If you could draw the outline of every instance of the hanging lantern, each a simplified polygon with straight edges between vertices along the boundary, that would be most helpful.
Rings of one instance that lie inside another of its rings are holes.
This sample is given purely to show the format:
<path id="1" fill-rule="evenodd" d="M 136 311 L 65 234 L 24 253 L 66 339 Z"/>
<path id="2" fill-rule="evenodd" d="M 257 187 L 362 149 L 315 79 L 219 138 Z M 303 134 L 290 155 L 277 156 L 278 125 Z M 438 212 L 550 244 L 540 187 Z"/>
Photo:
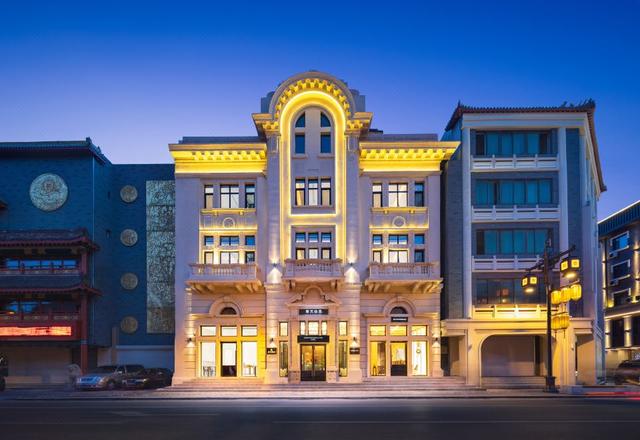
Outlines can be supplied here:
<path id="1" fill-rule="evenodd" d="M 571 292 L 569 288 L 565 287 L 563 287 L 560 292 L 561 292 L 561 302 L 564 303 L 569 302 L 571 298 Z"/>
<path id="2" fill-rule="evenodd" d="M 526 276 L 522 278 L 521 284 L 523 288 L 524 293 L 529 294 L 531 294 L 536 293 L 538 281 L 537 276 L 531 274 L 527 274 Z"/>
<path id="3" fill-rule="evenodd" d="M 561 261 L 560 265 L 560 269 L 562 276 L 572 281 L 577 280 L 581 264 L 580 263 L 580 259 L 576 257 L 569 257 Z"/>
<path id="4" fill-rule="evenodd" d="M 582 296 L 582 292 L 581 285 L 579 284 L 574 284 L 570 286 L 571 294 L 571 299 L 572 301 L 576 301 L 580 300 Z"/>
<path id="5" fill-rule="evenodd" d="M 563 313 L 561 316 L 561 328 L 563 329 L 567 329 L 569 326 L 569 314 L 567 313 Z"/>
<path id="6" fill-rule="evenodd" d="M 560 290 L 553 290 L 551 293 L 551 301 L 552 305 L 559 305 L 561 302 L 561 294 Z"/>
<path id="7" fill-rule="evenodd" d="M 556 316 L 552 316 L 551 321 L 551 329 L 554 330 L 558 330 L 558 317 Z"/>

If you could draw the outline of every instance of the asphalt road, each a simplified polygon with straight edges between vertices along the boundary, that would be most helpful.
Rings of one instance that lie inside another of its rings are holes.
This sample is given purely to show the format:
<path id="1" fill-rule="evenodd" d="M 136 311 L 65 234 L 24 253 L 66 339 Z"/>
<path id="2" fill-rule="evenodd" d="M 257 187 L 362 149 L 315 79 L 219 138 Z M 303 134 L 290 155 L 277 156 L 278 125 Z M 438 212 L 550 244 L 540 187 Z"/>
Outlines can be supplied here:
<path id="1" fill-rule="evenodd" d="M 157 440 L 168 439 L 271 439 L 286 440 L 391 439 L 395 440 L 414 439 L 428 440 L 439 439 L 507 439 L 511 440 L 544 439 L 576 439 L 580 440 L 613 438 L 624 439 L 638 438 L 640 430 L 640 400 L 628 399 L 446 399 L 402 400 L 241 400 L 218 401 L 192 400 L 136 401 L 0 401 L 0 438 L 13 440 L 26 439 L 68 440 L 79 439 Z"/>

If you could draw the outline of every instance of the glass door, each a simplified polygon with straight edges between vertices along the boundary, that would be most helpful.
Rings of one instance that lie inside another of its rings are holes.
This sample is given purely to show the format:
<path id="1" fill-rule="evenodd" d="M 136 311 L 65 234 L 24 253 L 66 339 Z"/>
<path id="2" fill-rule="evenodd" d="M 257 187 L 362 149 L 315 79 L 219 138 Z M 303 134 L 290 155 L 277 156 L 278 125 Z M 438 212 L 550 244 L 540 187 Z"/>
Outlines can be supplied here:
<path id="1" fill-rule="evenodd" d="M 412 376 L 427 376 L 427 346 L 426 341 L 412 341 Z"/>
<path id="2" fill-rule="evenodd" d="M 252 341 L 246 342 L 242 342 L 242 375 L 245 377 L 256 377 L 257 373 L 257 342 Z"/>
<path id="3" fill-rule="evenodd" d="M 371 376 L 386 376 L 386 343 L 382 341 L 382 342 L 375 341 L 371 343 Z"/>
<path id="4" fill-rule="evenodd" d="M 237 377 L 237 349 L 236 342 L 221 342 L 222 352 L 222 366 L 221 375 L 224 377 Z"/>
<path id="5" fill-rule="evenodd" d="M 322 381 L 326 380 L 326 370 L 325 345 L 300 345 L 301 353 L 301 380 L 306 381 Z"/>
<path id="6" fill-rule="evenodd" d="M 201 377 L 216 377 L 216 342 L 201 342 Z"/>
<path id="7" fill-rule="evenodd" d="M 407 342 L 391 342 L 391 376 L 407 376 Z"/>

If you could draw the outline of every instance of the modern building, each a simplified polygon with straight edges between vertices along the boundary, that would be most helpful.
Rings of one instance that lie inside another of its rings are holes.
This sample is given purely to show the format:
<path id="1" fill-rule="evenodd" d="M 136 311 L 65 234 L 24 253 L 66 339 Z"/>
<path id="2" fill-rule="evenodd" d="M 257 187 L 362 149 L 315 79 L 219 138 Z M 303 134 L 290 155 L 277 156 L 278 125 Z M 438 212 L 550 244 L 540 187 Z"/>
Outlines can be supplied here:
<path id="1" fill-rule="evenodd" d="M 84 370 L 96 365 L 120 362 L 145 364 L 151 366 L 172 366 L 173 359 L 173 165 L 113 165 L 88 138 L 83 141 L 53 142 L 0 142 L 0 313 L 0 354 L 8 363 L 8 384 L 67 382 L 69 364 L 77 364 Z"/>
<path id="2" fill-rule="evenodd" d="M 444 240 L 442 263 L 444 280 L 442 325 L 444 329 L 443 363 L 447 374 L 465 376 L 468 384 L 491 384 L 497 381 L 544 383 L 545 363 L 546 296 L 541 282 L 537 293 L 529 295 L 523 293 L 521 282 L 526 270 L 538 262 L 549 238 L 556 253 L 575 247 L 574 255 L 582 260 L 582 300 L 571 305 L 569 329 L 553 332 L 554 375 L 561 387 L 582 383 L 593 384 L 602 373 L 602 352 L 604 337 L 598 263 L 597 216 L 597 200 L 604 189 L 593 118 L 596 104 L 590 101 L 578 106 L 509 108 L 471 107 L 459 104 L 446 127 L 445 140 L 460 141 L 460 147 L 444 167 Z M 553 278 L 555 288 L 559 288 L 560 278 L 557 269 Z"/>
<path id="3" fill-rule="evenodd" d="M 622 361 L 640 359 L 640 200 L 599 222 L 602 275 L 602 296 L 605 307 L 606 365 L 608 372 L 616 368 Z"/>
<path id="4" fill-rule="evenodd" d="M 457 148 L 459 142 L 441 142 L 435 134 L 391 135 L 370 128 L 373 114 L 365 110 L 365 97 L 332 76 L 312 71 L 288 78 L 262 100 L 260 113 L 252 114 L 258 135 L 250 137 L 186 137 L 169 147 L 176 166 L 176 323 L 175 382 L 203 379 L 291 384 L 300 381 L 361 382 L 365 377 L 374 380 L 443 376 L 440 364 L 440 294 L 442 283 L 440 268 L 440 220 L 441 166 Z"/>

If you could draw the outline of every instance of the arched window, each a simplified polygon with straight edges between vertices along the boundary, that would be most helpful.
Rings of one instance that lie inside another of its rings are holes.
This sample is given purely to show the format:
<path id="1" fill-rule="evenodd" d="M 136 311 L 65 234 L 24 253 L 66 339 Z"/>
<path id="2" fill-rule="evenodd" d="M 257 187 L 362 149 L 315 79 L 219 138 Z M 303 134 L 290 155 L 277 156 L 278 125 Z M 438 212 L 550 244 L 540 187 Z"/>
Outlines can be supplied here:
<path id="1" fill-rule="evenodd" d="M 321 113 L 321 127 L 331 127 L 331 122 L 327 116 L 323 113 Z"/>
<path id="2" fill-rule="evenodd" d="M 408 314 L 407 310 L 403 307 L 399 306 L 394 306 L 390 312 L 391 315 L 406 315 Z"/>
<path id="3" fill-rule="evenodd" d="M 333 143 L 332 122 L 328 114 L 324 112 L 319 108 L 313 107 L 309 107 L 299 114 L 295 120 L 292 139 L 293 143 L 293 155 L 303 155 L 311 153 L 329 154 L 333 153 Z"/>
<path id="4" fill-rule="evenodd" d="M 295 127 L 298 128 L 304 128 L 305 126 L 306 121 L 305 120 L 305 113 L 302 113 L 297 120 L 295 124 Z"/>
<path id="5" fill-rule="evenodd" d="M 237 315 L 237 311 L 232 307 L 225 307 L 220 311 L 220 315 Z"/>

